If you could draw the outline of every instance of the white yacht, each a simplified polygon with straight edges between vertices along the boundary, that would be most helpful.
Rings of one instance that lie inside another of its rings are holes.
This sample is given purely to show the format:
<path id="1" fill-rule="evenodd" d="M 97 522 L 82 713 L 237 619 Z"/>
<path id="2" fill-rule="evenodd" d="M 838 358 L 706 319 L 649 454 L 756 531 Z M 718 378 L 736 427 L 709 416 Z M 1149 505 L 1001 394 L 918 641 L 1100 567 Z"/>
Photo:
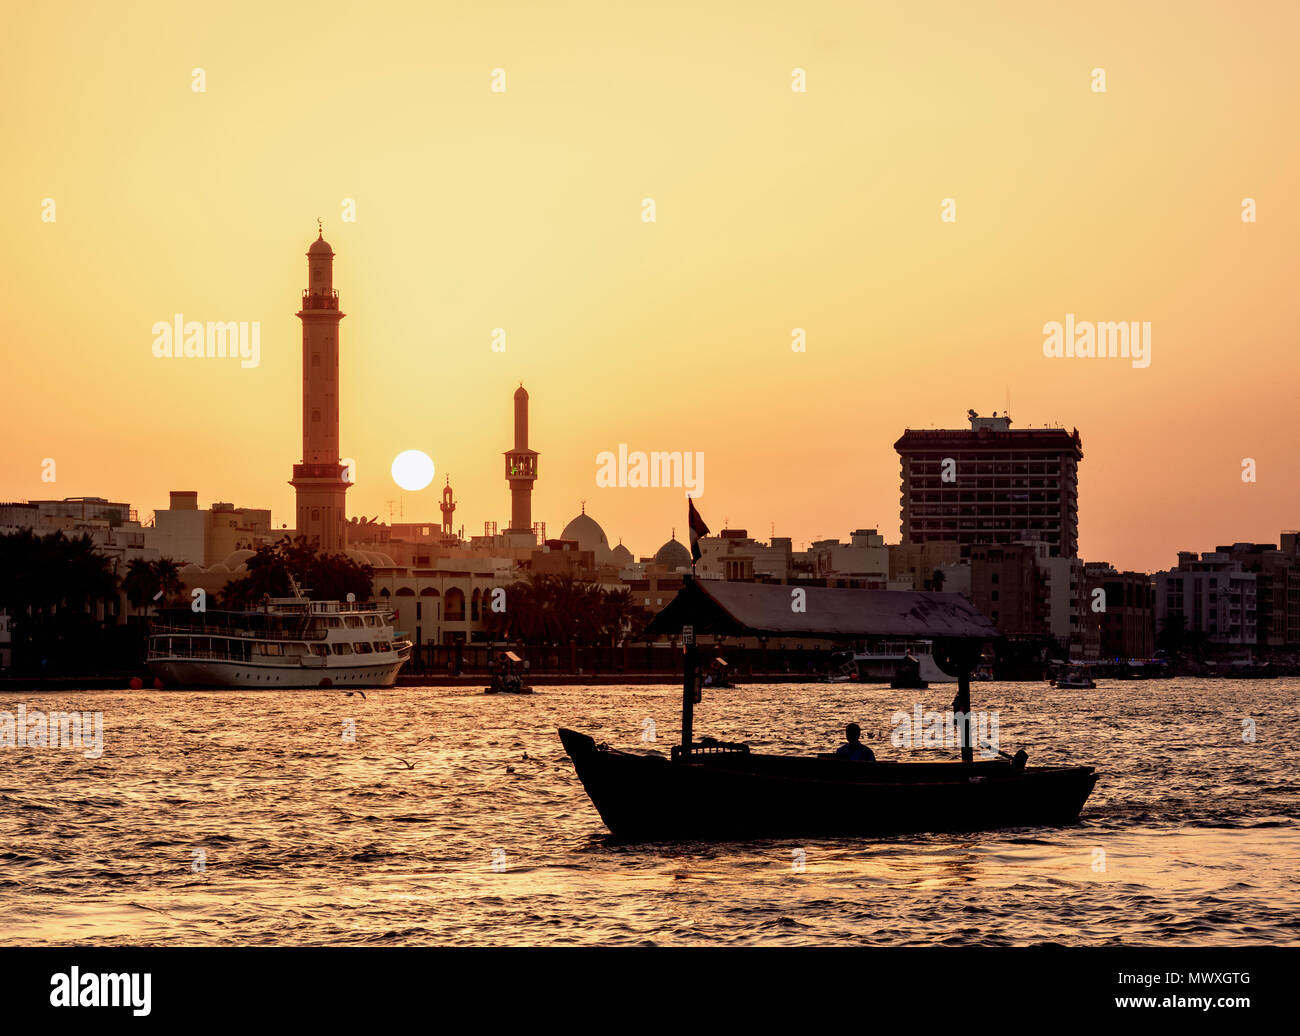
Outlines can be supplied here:
<path id="1" fill-rule="evenodd" d="M 189 608 L 165 609 L 150 627 L 147 662 L 150 672 L 167 687 L 279 688 L 392 687 L 398 672 L 411 653 L 411 642 L 392 629 L 392 613 L 384 606 L 347 602 L 310 600 L 294 585 L 295 597 L 266 599 L 258 610 L 239 612 L 209 610 L 195 615 Z"/>

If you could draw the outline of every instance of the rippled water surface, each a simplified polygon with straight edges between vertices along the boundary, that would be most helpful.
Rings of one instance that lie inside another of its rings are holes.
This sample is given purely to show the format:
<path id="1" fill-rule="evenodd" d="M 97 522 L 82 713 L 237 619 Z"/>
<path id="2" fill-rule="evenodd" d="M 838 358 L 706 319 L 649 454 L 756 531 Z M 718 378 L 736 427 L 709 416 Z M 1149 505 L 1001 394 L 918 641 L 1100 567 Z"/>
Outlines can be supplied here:
<path id="1" fill-rule="evenodd" d="M 334 691 L 0 693 L 0 710 L 102 710 L 106 737 L 102 758 L 86 759 L 80 749 L 0 748 L 0 942 L 22 944 L 268 945 L 841 944 L 1300 944 L 1299 680 L 1103 682 L 1095 691 L 1056 691 L 1037 684 L 975 684 L 975 707 L 998 711 L 1003 749 L 1027 748 L 1031 764 L 1068 761 L 1097 765 L 1103 776 L 1077 827 L 856 840 L 613 847 L 559 744 L 556 727 L 571 726 L 619 748 L 665 751 L 677 732 L 678 689 L 670 687 L 545 687 L 532 697 L 490 697 L 462 688 L 375 690 L 364 700 Z M 952 753 L 889 747 L 890 715 L 897 709 L 948 708 L 952 685 L 921 692 L 857 685 L 754 685 L 708 692 L 697 710 L 696 733 L 749 742 L 758 751 L 802 753 L 834 748 L 848 719 L 874 732 L 880 757 L 939 758 Z M 654 720 L 659 741 L 645 744 L 646 719 Z M 347 720 L 355 721 L 355 743 L 342 739 Z M 1246 719 L 1254 719 L 1254 741 L 1243 740 Z"/>

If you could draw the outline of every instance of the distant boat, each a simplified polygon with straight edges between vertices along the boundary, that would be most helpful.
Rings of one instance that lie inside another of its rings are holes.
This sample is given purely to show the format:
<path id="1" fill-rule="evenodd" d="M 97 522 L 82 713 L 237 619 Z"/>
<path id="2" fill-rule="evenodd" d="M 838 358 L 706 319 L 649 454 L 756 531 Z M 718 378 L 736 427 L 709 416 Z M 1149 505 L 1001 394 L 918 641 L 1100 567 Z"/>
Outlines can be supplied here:
<path id="1" fill-rule="evenodd" d="M 1097 686 L 1092 677 L 1092 670 L 1090 666 L 1073 663 L 1061 666 L 1057 677 L 1050 682 L 1051 686 L 1061 689 L 1093 689 Z"/>
<path id="2" fill-rule="evenodd" d="M 734 677 L 734 670 L 725 659 L 718 657 L 705 669 L 702 678 L 702 688 L 734 688 L 736 684 Z"/>
<path id="3" fill-rule="evenodd" d="M 900 665 L 905 665 L 910 657 L 916 662 L 922 686 L 932 683 L 955 682 L 955 677 L 945 672 L 936 663 L 932 655 L 932 643 L 929 639 L 885 640 L 852 655 L 861 681 L 894 681 Z"/>
<path id="4" fill-rule="evenodd" d="M 679 633 L 686 647 L 682 704 L 682 741 L 668 757 L 615 750 L 578 731 L 562 728 L 558 734 L 591 801 L 614 837 L 627 841 L 878 835 L 914 831 L 978 830 L 1002 827 L 1074 823 L 1099 777 L 1090 766 L 1028 767 L 1025 752 L 975 761 L 968 719 L 959 722 L 962 762 L 856 762 L 832 753 L 780 757 L 750 752 L 749 745 L 693 738 L 694 704 L 701 696 L 695 639 L 699 635 L 742 636 L 795 636 L 850 640 L 875 635 L 926 636 L 934 640 L 936 661 L 959 680 L 954 710 L 969 718 L 969 674 L 978 662 L 983 642 L 997 637 L 997 629 L 959 594 L 807 588 L 807 612 L 792 614 L 785 586 L 687 580 L 676 598 L 650 622 L 648 633 Z"/>
<path id="5" fill-rule="evenodd" d="M 393 630 L 390 612 L 381 605 L 311 600 L 293 583 L 294 597 L 266 599 L 260 610 L 192 612 L 190 608 L 164 609 L 150 625 L 146 661 L 149 671 L 168 688 L 267 688 L 392 687 L 413 646 Z"/>
<path id="6" fill-rule="evenodd" d="M 919 660 L 914 656 L 909 654 L 898 663 L 890 687 L 897 689 L 926 689 L 929 685 L 927 681 L 921 678 Z"/>
<path id="7" fill-rule="evenodd" d="M 534 694 L 533 687 L 523 684 L 523 660 L 512 651 L 501 652 L 494 672 L 491 685 L 483 690 L 485 694 Z"/>

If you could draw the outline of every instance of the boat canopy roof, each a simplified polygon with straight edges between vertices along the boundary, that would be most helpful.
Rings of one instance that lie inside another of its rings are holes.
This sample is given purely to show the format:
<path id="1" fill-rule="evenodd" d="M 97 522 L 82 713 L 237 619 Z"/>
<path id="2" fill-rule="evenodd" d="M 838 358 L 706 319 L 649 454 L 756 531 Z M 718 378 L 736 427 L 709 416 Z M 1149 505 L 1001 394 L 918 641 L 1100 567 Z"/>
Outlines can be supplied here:
<path id="1" fill-rule="evenodd" d="M 988 640 L 1000 636 L 996 626 L 959 593 L 849 589 L 690 579 L 676 597 L 651 620 L 646 632 L 653 635 L 679 635 L 685 625 L 692 625 L 696 634 L 805 636 L 829 639 L 853 639 L 878 636 Z M 803 591 L 801 610 L 795 610 L 795 591 Z"/>

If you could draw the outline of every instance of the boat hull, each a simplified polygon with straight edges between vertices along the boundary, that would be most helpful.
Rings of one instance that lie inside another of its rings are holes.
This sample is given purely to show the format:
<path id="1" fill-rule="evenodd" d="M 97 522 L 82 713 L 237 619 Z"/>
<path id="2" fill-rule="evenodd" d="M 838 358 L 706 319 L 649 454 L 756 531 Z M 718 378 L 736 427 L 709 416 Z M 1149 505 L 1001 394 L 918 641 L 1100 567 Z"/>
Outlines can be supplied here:
<path id="1" fill-rule="evenodd" d="M 256 688 L 315 689 L 336 687 L 383 688 L 393 686 L 404 659 L 399 659 L 364 666 L 310 667 L 278 665 L 258 665 L 245 662 L 193 659 L 155 659 L 148 663 L 149 671 L 168 688 Z"/>
<path id="2" fill-rule="evenodd" d="M 768 756 L 730 752 L 695 755 L 689 763 L 607 749 L 576 731 L 560 730 L 560 737 L 579 777 L 610 832 L 620 841 L 727 840 L 742 838 L 868 836 L 927 831 L 964 831 L 1026 826 L 1056 826 L 1074 823 L 1099 777 L 1091 767 L 1034 767 L 1017 770 L 1003 760 L 967 763 L 858 763 L 833 758 Z"/>

